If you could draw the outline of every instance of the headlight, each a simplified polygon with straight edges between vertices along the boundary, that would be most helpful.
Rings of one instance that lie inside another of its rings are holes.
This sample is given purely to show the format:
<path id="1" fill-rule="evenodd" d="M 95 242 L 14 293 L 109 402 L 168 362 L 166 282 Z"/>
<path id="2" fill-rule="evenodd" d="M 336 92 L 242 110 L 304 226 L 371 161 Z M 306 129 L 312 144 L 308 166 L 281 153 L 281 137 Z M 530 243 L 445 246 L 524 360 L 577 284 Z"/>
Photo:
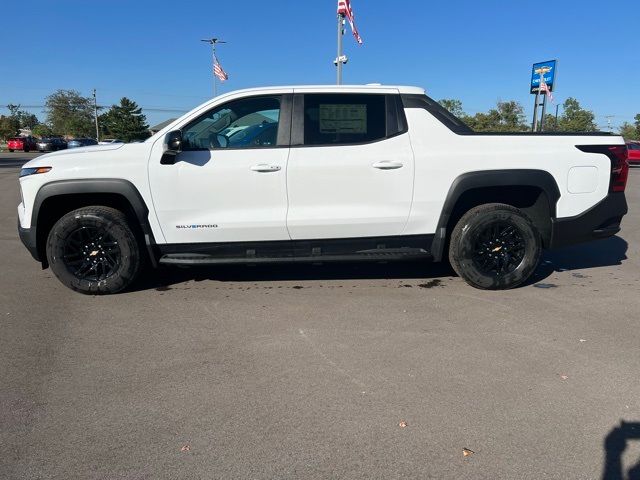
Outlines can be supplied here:
<path id="1" fill-rule="evenodd" d="M 32 167 L 30 168 L 23 168 L 21 169 L 19 177 L 29 176 L 29 175 L 46 173 L 50 171 L 53 167 Z"/>

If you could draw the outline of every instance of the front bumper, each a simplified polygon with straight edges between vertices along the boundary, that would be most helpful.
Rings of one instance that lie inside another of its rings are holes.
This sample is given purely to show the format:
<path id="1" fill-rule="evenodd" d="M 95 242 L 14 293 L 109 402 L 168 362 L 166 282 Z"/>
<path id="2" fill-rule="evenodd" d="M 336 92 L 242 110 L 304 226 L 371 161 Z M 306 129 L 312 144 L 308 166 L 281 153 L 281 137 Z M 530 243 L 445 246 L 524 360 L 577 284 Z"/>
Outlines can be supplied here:
<path id="1" fill-rule="evenodd" d="M 18 222 L 18 231 L 20 239 L 24 245 L 31 254 L 33 258 L 37 261 L 42 261 L 38 253 L 36 237 L 35 232 L 35 228 L 22 228 Z"/>
<path id="2" fill-rule="evenodd" d="M 612 236 L 619 232 L 622 218 L 628 211 L 627 204 L 624 192 L 611 193 L 592 208 L 577 216 L 552 220 L 552 228 L 550 248 L 556 248 L 608 237 Z"/>

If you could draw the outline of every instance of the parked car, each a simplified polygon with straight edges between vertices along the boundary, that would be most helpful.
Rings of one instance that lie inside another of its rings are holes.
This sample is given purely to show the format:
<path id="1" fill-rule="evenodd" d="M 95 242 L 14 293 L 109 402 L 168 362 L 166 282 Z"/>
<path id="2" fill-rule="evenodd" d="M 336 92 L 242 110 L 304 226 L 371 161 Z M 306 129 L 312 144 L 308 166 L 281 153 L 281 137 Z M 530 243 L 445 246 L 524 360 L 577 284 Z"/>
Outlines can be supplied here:
<path id="1" fill-rule="evenodd" d="M 64 139 L 57 137 L 53 137 L 49 138 L 44 138 L 37 142 L 37 147 L 38 151 L 42 152 L 51 151 L 55 151 L 67 148 L 67 143 Z"/>
<path id="2" fill-rule="evenodd" d="M 629 164 L 635 166 L 640 166 L 640 142 L 636 141 L 628 141 L 627 145 L 629 156 Z"/>
<path id="3" fill-rule="evenodd" d="M 471 286 L 482 289 L 508 289 L 524 284 L 537 268 L 543 250 L 616 235 L 627 210 L 625 191 L 628 173 L 627 148 L 621 136 L 605 133 L 476 133 L 417 87 L 364 86 L 261 87 L 228 93 L 194 109 L 141 144 L 113 144 L 89 151 L 44 155 L 25 164 L 20 172 L 19 236 L 34 258 L 71 289 L 91 295 L 119 292 L 130 285 L 148 259 L 148 265 L 201 265 L 347 261 L 450 261 L 455 271 Z M 233 144 L 226 134 L 230 126 L 244 127 L 250 141 Z"/>
<path id="4" fill-rule="evenodd" d="M 67 142 L 67 148 L 75 148 L 94 145 L 97 145 L 98 143 L 95 139 L 89 138 L 75 138 Z"/>
<path id="5" fill-rule="evenodd" d="M 124 143 L 122 140 L 118 139 L 104 139 L 98 142 L 99 145 L 108 145 L 113 144 Z"/>
<path id="6" fill-rule="evenodd" d="M 36 150 L 37 147 L 35 138 L 30 136 L 21 136 L 17 137 L 13 137 L 8 139 L 7 143 L 7 147 L 10 152 L 13 152 L 17 150 L 21 150 L 25 152 L 29 152 L 31 150 Z"/>

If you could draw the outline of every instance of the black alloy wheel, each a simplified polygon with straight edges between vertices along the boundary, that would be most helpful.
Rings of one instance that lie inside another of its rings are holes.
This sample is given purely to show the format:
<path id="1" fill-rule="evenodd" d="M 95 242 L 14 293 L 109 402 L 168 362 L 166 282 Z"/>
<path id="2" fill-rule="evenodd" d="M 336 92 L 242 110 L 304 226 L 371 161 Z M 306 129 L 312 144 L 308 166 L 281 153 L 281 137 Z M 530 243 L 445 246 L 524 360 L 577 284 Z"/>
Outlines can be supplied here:
<path id="1" fill-rule="evenodd" d="M 484 229 L 478 232 L 474 248 L 473 259 L 475 266 L 481 271 L 488 274 L 501 275 L 512 273 L 520 264 L 524 258 L 525 254 L 525 243 L 522 235 L 519 230 L 514 224 L 502 221 L 498 221 L 486 225 Z"/>
<path id="2" fill-rule="evenodd" d="M 456 273 L 472 286 L 482 289 L 510 289 L 525 283 L 533 273 L 538 265 L 542 249 L 541 237 L 537 227 L 523 211 L 510 205 L 494 203 L 481 205 L 471 209 L 462 216 L 453 229 L 449 244 L 449 260 Z"/>
<path id="3" fill-rule="evenodd" d="M 72 289 L 87 294 L 105 294 L 119 292 L 131 284 L 139 272 L 142 260 L 138 241 L 128 223 L 127 218 L 121 211 L 109 207 L 99 206 L 82 207 L 69 213 L 58 220 L 49 233 L 46 246 L 46 256 L 52 271 L 63 284 Z"/>
<path id="4" fill-rule="evenodd" d="M 120 262 L 121 252 L 117 240 L 103 227 L 94 227 L 82 226 L 69 234 L 65 240 L 63 261 L 69 271 L 78 279 L 97 282 L 108 278 L 116 272 Z"/>

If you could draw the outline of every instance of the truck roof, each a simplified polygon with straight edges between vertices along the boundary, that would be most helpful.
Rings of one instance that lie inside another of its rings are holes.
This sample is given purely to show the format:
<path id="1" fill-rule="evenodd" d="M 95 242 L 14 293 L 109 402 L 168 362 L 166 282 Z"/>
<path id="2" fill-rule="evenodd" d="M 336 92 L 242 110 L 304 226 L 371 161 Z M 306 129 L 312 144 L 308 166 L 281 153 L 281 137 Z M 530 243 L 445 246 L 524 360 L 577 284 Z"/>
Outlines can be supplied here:
<path id="1" fill-rule="evenodd" d="M 425 89 L 420 87 L 412 86 L 386 85 L 375 83 L 376 84 L 356 85 L 293 85 L 273 86 L 257 87 L 238 90 L 227 93 L 245 93 L 266 91 L 273 90 L 277 90 L 292 89 L 296 91 L 313 92 L 323 93 L 340 92 L 359 93 L 392 91 L 407 94 L 425 94 Z"/>

